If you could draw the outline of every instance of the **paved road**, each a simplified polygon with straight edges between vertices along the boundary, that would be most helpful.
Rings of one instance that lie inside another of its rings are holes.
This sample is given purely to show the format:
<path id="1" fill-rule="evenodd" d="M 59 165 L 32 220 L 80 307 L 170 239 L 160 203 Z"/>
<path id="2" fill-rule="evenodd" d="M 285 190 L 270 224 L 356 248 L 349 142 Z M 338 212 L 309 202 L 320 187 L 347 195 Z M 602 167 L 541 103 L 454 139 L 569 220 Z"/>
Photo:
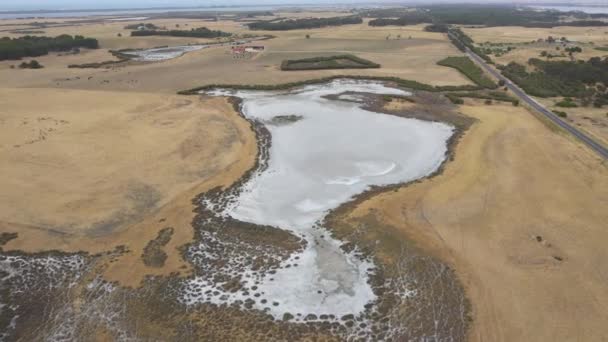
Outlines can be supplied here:
<path id="1" fill-rule="evenodd" d="M 480 57 L 469 49 L 466 47 L 466 52 L 468 56 L 479 64 L 488 72 L 500 80 L 503 80 L 508 88 L 523 101 L 539 112 L 544 115 L 550 120 L 577 138 L 605 159 L 608 159 L 608 149 L 585 134 L 573 126 L 562 120 L 555 114 L 529 96 L 520 88 L 489 65 Z"/>

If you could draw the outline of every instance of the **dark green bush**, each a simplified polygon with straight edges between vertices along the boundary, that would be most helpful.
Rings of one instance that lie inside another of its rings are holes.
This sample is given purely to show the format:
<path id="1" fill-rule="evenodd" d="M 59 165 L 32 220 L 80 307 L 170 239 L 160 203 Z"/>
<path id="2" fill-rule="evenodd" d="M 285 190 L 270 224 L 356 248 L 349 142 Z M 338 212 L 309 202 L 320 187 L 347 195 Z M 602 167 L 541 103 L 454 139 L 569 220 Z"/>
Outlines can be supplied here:
<path id="1" fill-rule="evenodd" d="M 566 108 L 574 108 L 579 106 L 575 103 L 571 101 L 573 100 L 571 98 L 567 98 L 563 100 L 556 103 L 556 106 Z"/>
<path id="2" fill-rule="evenodd" d="M 29 62 L 22 62 L 19 66 L 19 68 L 24 69 L 40 69 L 44 67 L 36 60 L 32 60 Z"/>

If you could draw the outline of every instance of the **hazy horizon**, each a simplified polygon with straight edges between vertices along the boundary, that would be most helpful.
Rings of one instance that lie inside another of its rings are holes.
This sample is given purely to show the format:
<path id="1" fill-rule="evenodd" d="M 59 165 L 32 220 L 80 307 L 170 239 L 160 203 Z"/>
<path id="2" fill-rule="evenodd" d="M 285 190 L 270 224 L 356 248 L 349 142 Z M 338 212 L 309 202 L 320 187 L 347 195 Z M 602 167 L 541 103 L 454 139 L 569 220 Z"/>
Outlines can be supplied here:
<path id="1" fill-rule="evenodd" d="M 575 1 L 571 0 L 530 0 L 512 1 L 496 0 L 486 1 L 456 0 L 441 0 L 433 1 L 413 0 L 409 1 L 397 0 L 372 1 L 368 0 L 346 0 L 337 2 L 324 0 L 236 0 L 229 1 L 221 0 L 200 1 L 196 0 L 132 0 L 128 1 L 120 0 L 104 0 L 93 2 L 86 2 L 82 0 L 7 0 L 0 2 L 0 10 L 4 11 L 53 10 L 123 9 L 138 8 L 173 7 L 214 7 L 267 5 L 283 6 L 288 5 L 325 5 L 390 4 L 405 4 L 454 3 L 495 3 L 534 4 L 569 5 L 603 5 L 606 1 L 598 0 Z"/>

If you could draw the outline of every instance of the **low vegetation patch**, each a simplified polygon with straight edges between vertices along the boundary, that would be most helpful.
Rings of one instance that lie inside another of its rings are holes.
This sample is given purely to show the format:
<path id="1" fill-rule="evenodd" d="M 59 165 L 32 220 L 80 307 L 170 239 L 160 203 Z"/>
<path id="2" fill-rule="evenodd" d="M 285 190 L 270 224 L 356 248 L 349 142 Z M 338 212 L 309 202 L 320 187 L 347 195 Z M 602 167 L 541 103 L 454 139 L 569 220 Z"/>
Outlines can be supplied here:
<path id="1" fill-rule="evenodd" d="M 567 118 L 568 116 L 566 112 L 562 111 L 561 111 L 556 110 L 552 112 L 554 113 L 558 116 L 562 118 Z"/>
<path id="2" fill-rule="evenodd" d="M 184 95 L 195 95 L 202 91 L 204 91 L 218 88 L 229 89 L 254 90 L 262 90 L 266 91 L 277 90 L 286 90 L 305 85 L 324 83 L 339 79 L 371 80 L 387 82 L 391 82 L 402 88 L 432 92 L 451 91 L 471 91 L 483 89 L 481 87 L 472 85 L 452 86 L 433 86 L 416 81 L 403 79 L 396 77 L 370 76 L 352 75 L 336 75 L 322 78 L 279 84 L 248 85 L 246 84 L 237 85 L 233 84 L 212 84 L 181 91 L 177 94 Z"/>
<path id="3" fill-rule="evenodd" d="M 218 30 L 211 30 L 205 27 L 196 28 L 189 30 L 147 30 L 149 29 L 132 31 L 130 36 L 161 36 L 182 37 L 205 38 L 213 38 L 228 37 L 233 34 L 226 32 Z"/>
<path id="4" fill-rule="evenodd" d="M 492 89 L 497 87 L 496 83 L 487 77 L 479 66 L 478 66 L 472 61 L 467 57 L 448 57 L 436 63 L 439 65 L 454 68 L 456 69 L 466 76 L 472 81 L 478 85 L 485 88 Z"/>
<path id="5" fill-rule="evenodd" d="M 111 60 L 99 62 L 88 63 L 78 64 L 74 64 L 68 65 L 68 68 L 101 68 L 109 66 L 118 64 L 126 61 L 130 59 L 130 56 L 119 51 L 110 50 L 109 52 L 114 56 L 118 58 L 117 60 Z"/>
<path id="6" fill-rule="evenodd" d="M 565 98 L 565 99 L 556 103 L 556 106 L 566 108 L 574 108 L 579 106 L 577 104 L 573 102 L 572 98 Z"/>
<path id="7" fill-rule="evenodd" d="M 288 125 L 301 120 L 303 119 L 303 116 L 299 115 L 291 114 L 287 114 L 289 115 L 279 115 L 275 116 L 270 120 L 268 122 L 269 124 L 277 126 L 281 126 Z"/>
<path id="8" fill-rule="evenodd" d="M 50 52 L 61 51 L 68 51 L 77 48 L 84 48 L 97 49 L 99 45 L 97 40 L 93 38 L 87 38 L 78 35 L 74 36 L 66 35 L 61 35 L 56 37 L 30 36 L 19 37 L 21 38 L 13 38 L 5 37 L 0 39 L 0 60 L 17 60 L 26 57 L 36 57 L 46 55 Z"/>
<path id="9" fill-rule="evenodd" d="M 1 233 L 0 234 L 0 246 L 2 246 L 9 242 L 10 241 L 17 238 L 19 234 L 15 233 L 3 232 Z"/>
<path id="10" fill-rule="evenodd" d="M 500 91 L 489 91 L 485 92 L 472 92 L 450 93 L 445 93 L 446 97 L 454 104 L 464 104 L 463 98 L 470 98 L 483 99 L 487 101 L 492 101 L 509 102 L 515 106 L 519 106 L 519 100 L 516 98 L 504 92 Z"/>
<path id="11" fill-rule="evenodd" d="M 285 71 L 308 70 L 339 69 L 350 69 L 373 68 L 380 68 L 380 64 L 375 63 L 358 57 L 353 55 L 336 55 L 338 56 L 322 57 L 318 57 L 294 60 L 284 60 L 281 65 L 281 70 Z"/>
<path id="12" fill-rule="evenodd" d="M 19 66 L 20 69 L 40 69 L 44 67 L 36 60 L 32 60 L 29 62 L 22 62 Z"/>
<path id="13" fill-rule="evenodd" d="M 160 230 L 156 238 L 148 242 L 148 243 L 144 249 L 142 256 L 141 256 L 145 265 L 151 267 L 163 267 L 168 256 L 163 249 L 165 245 L 169 243 L 172 237 L 174 230 L 172 227 L 167 227 Z"/>
<path id="14" fill-rule="evenodd" d="M 320 18 L 309 18 L 285 20 L 281 20 L 259 21 L 248 24 L 249 29 L 254 30 L 269 30 L 276 31 L 302 29 L 309 29 L 333 26 L 339 26 L 353 24 L 360 24 L 363 22 L 361 16 L 338 16 L 340 17 Z"/>

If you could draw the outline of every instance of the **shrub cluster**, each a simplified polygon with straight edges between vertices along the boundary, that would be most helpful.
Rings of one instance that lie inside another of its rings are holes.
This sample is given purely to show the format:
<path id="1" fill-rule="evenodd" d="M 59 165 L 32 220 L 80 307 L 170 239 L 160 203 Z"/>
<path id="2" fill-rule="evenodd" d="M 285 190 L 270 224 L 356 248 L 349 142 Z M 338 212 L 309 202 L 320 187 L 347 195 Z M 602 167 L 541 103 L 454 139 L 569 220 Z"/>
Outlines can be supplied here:
<path id="1" fill-rule="evenodd" d="M 502 73 L 516 83 L 528 93 L 535 96 L 544 97 L 551 97 L 560 96 L 578 98 L 582 100 L 583 104 L 593 102 L 599 106 L 603 105 L 607 96 L 606 89 L 608 82 L 608 58 L 593 57 L 587 61 L 545 61 L 533 58 L 528 62 L 535 70 L 529 73 L 524 66 L 513 62 L 502 68 Z"/>
<path id="2" fill-rule="evenodd" d="M 24 69 L 40 69 L 44 67 L 36 60 L 32 60 L 29 62 L 22 62 L 19 66 L 19 68 Z"/>
<path id="3" fill-rule="evenodd" d="M 471 92 L 453 93 L 449 93 L 445 94 L 452 103 L 459 104 L 463 104 L 463 98 L 471 98 L 482 99 L 491 101 L 494 100 L 494 101 L 509 102 L 515 106 L 519 105 L 519 100 L 515 98 L 504 92 L 498 91 L 489 91 L 487 92 Z"/>
<path id="4" fill-rule="evenodd" d="M 565 98 L 565 99 L 556 103 L 556 106 L 566 108 L 575 108 L 579 106 L 577 104 L 573 102 L 572 98 Z"/>
<path id="5" fill-rule="evenodd" d="M 0 39 L 0 60 L 17 60 L 26 57 L 36 57 L 46 55 L 50 52 L 55 51 L 67 51 L 76 48 L 86 48 L 95 49 L 99 47 L 98 41 L 93 38 L 87 38 L 78 35 L 74 36 L 66 35 L 62 35 L 55 37 L 33 36 L 28 36 L 13 38 L 5 37 Z"/>

